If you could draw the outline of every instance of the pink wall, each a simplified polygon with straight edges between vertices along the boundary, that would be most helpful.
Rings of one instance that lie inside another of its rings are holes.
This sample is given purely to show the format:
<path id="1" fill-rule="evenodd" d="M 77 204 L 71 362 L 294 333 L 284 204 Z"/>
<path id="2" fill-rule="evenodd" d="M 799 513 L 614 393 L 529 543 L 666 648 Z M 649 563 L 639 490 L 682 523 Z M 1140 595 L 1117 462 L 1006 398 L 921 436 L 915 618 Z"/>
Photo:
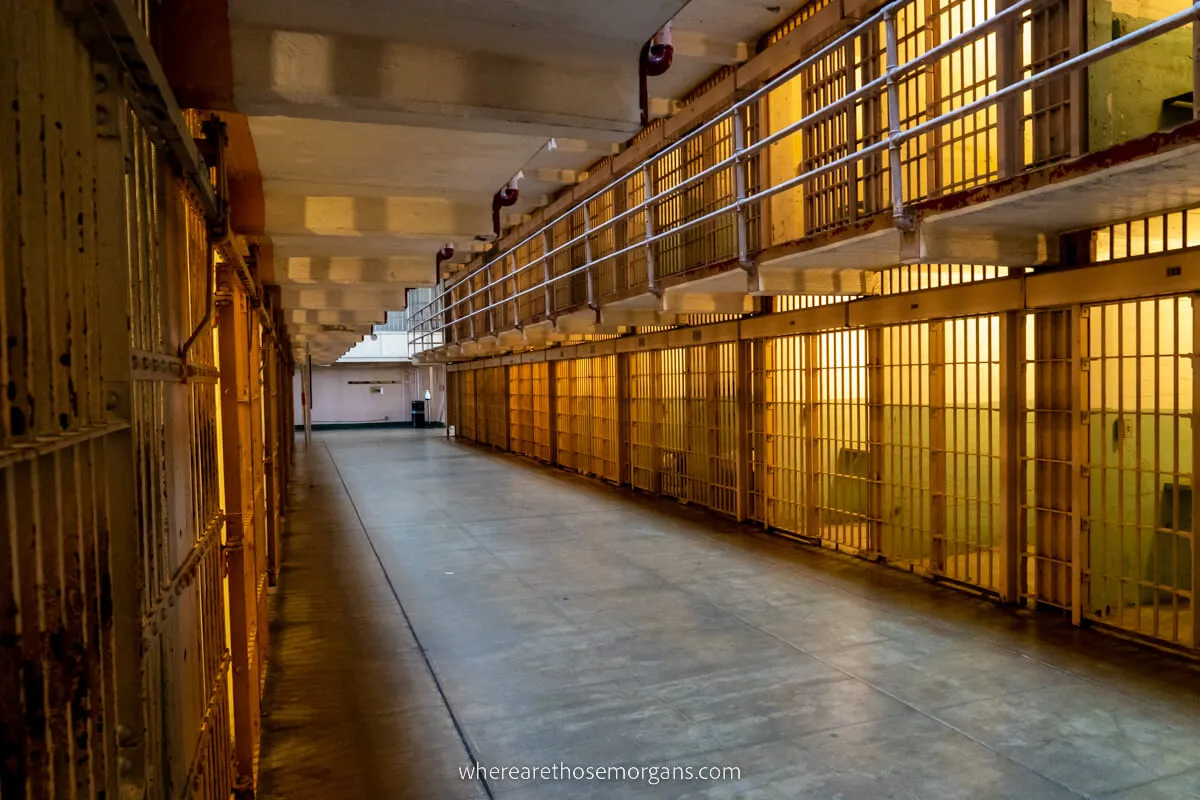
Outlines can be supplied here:
<path id="1" fill-rule="evenodd" d="M 427 418 L 431 421 L 445 420 L 445 381 L 443 368 L 433 368 L 433 386 L 429 385 L 431 367 L 418 368 L 408 364 L 344 364 L 313 368 L 313 423 L 408 421 L 411 417 L 411 400 L 423 398 L 425 388 L 430 388 L 432 399 L 427 410 Z M 303 423 L 300 375 L 298 371 L 294 389 L 296 425 Z M 371 394 L 371 385 L 381 386 L 382 393 Z M 363 381 L 374 383 L 350 383 Z"/>

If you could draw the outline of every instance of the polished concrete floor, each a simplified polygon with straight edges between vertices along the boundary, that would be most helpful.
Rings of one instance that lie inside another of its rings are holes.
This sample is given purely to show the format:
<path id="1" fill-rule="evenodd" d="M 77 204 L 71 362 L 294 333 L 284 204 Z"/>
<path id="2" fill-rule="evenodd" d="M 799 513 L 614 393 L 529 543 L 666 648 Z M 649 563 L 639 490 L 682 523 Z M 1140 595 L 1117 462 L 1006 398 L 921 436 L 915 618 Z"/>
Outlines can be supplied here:
<path id="1" fill-rule="evenodd" d="M 654 501 L 448 439 L 441 432 L 349 431 L 317 434 L 310 453 L 301 451 L 275 614 L 259 795 L 268 798 L 582 798 L 1109 798 L 1175 800 L 1200 797 L 1200 675 L 1182 662 L 1095 632 L 1074 630 L 1054 617 L 1006 609 L 892 570 L 776 539 L 664 501 Z M 726 766 L 741 769 L 738 780 L 574 781 L 460 778 L 473 759 L 485 767 Z"/>

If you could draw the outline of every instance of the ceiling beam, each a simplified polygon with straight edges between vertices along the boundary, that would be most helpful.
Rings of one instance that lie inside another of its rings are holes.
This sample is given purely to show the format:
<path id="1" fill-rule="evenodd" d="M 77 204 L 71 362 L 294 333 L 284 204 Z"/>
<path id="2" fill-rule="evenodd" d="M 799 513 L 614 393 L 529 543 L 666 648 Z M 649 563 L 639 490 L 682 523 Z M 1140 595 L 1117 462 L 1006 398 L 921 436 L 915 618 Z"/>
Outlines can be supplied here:
<path id="1" fill-rule="evenodd" d="M 235 51 L 234 90 L 239 109 L 250 116 L 282 116 L 468 130 L 621 141 L 637 131 L 636 59 L 614 66 L 611 60 L 561 54 L 552 59 L 458 51 L 402 42 L 333 33 L 314 33 L 235 23 L 232 42 Z"/>

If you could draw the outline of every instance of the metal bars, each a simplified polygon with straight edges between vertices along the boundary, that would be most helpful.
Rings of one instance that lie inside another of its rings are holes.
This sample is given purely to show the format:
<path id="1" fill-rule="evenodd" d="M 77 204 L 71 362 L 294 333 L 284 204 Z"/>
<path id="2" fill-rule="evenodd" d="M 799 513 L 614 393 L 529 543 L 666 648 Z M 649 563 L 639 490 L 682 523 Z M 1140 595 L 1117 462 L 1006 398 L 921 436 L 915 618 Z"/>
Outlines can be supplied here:
<path id="1" fill-rule="evenodd" d="M 508 370 L 556 374 L 557 443 L 551 463 L 614 480 L 623 478 L 635 488 L 758 522 L 769 528 L 1007 600 L 1058 609 L 1076 623 L 1095 622 L 1183 649 L 1195 650 L 1195 554 L 1191 497 L 1196 460 L 1192 435 L 1197 337 L 1193 295 L 1175 296 L 787 335 L 686 346 L 637 347 L 612 355 L 513 363 Z M 918 284 L 972 277 L 972 271 L 916 272 Z M 451 368 L 456 383 L 467 387 L 482 370 L 468 363 Z M 522 394 L 536 394 L 524 377 L 515 385 Z M 618 437 L 622 444 L 612 464 L 607 455 Z"/>
<path id="2" fill-rule="evenodd" d="M 587 272 L 600 269 L 608 259 L 624 259 L 629 270 L 636 252 L 644 257 L 639 274 L 612 287 L 643 285 L 657 292 L 659 277 L 714 263 L 740 218 L 769 198 L 796 189 L 813 201 L 820 186 L 846 178 L 831 198 L 826 221 L 814 224 L 842 224 L 859 214 L 880 211 L 868 195 L 881 188 L 874 162 L 888 151 L 893 215 L 905 219 L 907 203 L 1000 177 L 1000 135 L 1008 148 L 1015 139 L 1024 143 L 1023 167 L 1040 166 L 1082 152 L 1081 76 L 1088 65 L 1190 23 L 1198 11 L 1195 5 L 1088 51 L 1075 30 L 1081 23 L 1079 0 L 1016 3 L 998 11 L 989 0 L 897 0 L 664 150 L 643 165 L 641 199 L 634 201 L 632 176 L 622 176 L 498 256 L 498 264 L 510 259 L 517 275 L 551 259 L 555 266 L 542 281 L 508 293 L 486 284 L 487 266 L 457 284 L 464 289 L 417 313 L 418 347 L 441 329 L 441 312 L 448 311 L 452 320 L 469 320 L 528 294 L 553 289 L 555 310 L 582 304 L 584 292 L 569 288 Z M 759 135 L 744 147 L 716 147 L 737 116 L 757 107 L 769 93 L 825 64 L 829 92 L 813 102 L 813 109 L 777 131 Z M 742 196 L 731 186 L 730 167 L 797 133 L 809 139 L 801 149 L 801 172 Z M 580 246 L 641 215 L 644 235 L 585 262 Z M 998 76 L 998 30 L 1006 47 L 1020 41 L 1020 74 Z M 587 226 L 576 221 L 581 210 L 598 201 L 615 212 Z M 547 242 L 541 253 L 523 262 L 519 250 L 540 236 Z M 890 72 L 877 69 L 880 27 Z M 831 123 L 835 134 L 822 144 L 812 136 Z M 1021 132 L 997 130 L 1001 123 L 1021 126 Z M 1009 113 L 1015 101 L 1022 107 L 1020 119 Z M 504 287 L 521 285 L 509 272 Z M 849 172 L 862 171 L 857 184 Z M 479 336 L 483 323 L 471 325 Z"/>
<path id="3" fill-rule="evenodd" d="M 1192 509 L 1194 447 L 1193 422 L 1195 309 L 1191 296 L 1175 297 L 1090 307 L 1084 334 L 1087 340 L 1088 504 L 1084 539 L 1086 579 L 1085 615 L 1123 629 L 1184 646 L 1195 646 L 1192 554 L 1195 546 Z"/>
<path id="4" fill-rule="evenodd" d="M 599 356 L 555 363 L 556 464 L 613 482 L 620 479 L 617 401 L 616 356 Z"/>
<path id="5" fill-rule="evenodd" d="M 221 447 L 229 438 L 218 405 L 232 379 L 217 372 L 214 330 L 201 325 L 211 301 L 208 281 L 214 202 L 208 179 L 196 173 L 196 114 L 184 120 L 162 84 L 142 29 L 147 21 L 122 6 L 107 20 L 133 30 L 98 62 L 104 26 L 79 27 L 51 0 L 1 1 L 0 124 L 6 132 L 0 154 L 0 286 L 1 373 L 8 390 L 0 401 L 0 656 L 0 733 L 7 756 L 0 760 L 0 795 L 26 798 L 187 797 L 227 800 L 235 789 L 232 685 L 237 688 L 226 618 L 238 616 L 225 587 L 229 539 L 222 497 L 233 461 L 222 465 Z M 254 390 L 260 422 L 256 450 L 237 454 L 254 473 L 255 519 L 261 521 L 269 505 L 281 512 L 289 449 L 275 422 L 291 403 L 284 388 L 269 405 L 260 384 Z M 265 620 L 265 550 L 254 570 L 257 594 L 248 606 L 251 616 Z M 262 356 L 263 376 L 287 370 L 281 351 Z M 237 724 L 256 724 L 258 705 L 238 708 Z M 245 789 L 253 790 L 252 758 L 245 763 Z M 137 55 L 138 75 L 121 74 L 112 64 L 128 68 Z M 275 481 L 267 481 L 265 452 L 271 452 Z M 185 361 L 180 346 L 198 330 Z"/>

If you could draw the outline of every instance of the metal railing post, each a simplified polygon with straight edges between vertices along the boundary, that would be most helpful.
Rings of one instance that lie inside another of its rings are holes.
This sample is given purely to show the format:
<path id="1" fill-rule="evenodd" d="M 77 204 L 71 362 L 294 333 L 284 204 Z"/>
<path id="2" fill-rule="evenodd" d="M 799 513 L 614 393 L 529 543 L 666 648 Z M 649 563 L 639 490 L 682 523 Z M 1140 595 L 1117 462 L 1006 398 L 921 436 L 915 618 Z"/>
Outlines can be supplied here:
<path id="1" fill-rule="evenodd" d="M 1000 103 L 997 112 L 998 123 L 997 128 L 998 171 L 1001 178 L 1010 177 L 1019 173 L 1023 165 L 1022 117 L 1019 98 L 1014 96 Z M 1021 80 L 1022 49 L 1020 23 L 1018 19 L 1006 22 L 996 33 L 996 62 L 997 88 L 1004 88 Z M 1012 4 L 1011 0 L 999 0 L 998 10 L 1002 11 Z"/>
<path id="2" fill-rule="evenodd" d="M 518 294 L 520 290 L 517 278 L 518 266 L 518 262 L 515 251 L 514 251 L 511 257 L 511 272 L 510 272 L 512 304 L 512 328 L 519 329 L 522 327 L 520 318 Z"/>
<path id="3" fill-rule="evenodd" d="M 650 165 L 653 161 L 647 161 L 643 166 L 643 209 L 646 235 L 645 252 L 648 290 L 653 294 L 659 294 L 660 292 L 653 248 L 653 243 L 655 231 L 652 209 L 650 202 L 653 190 L 652 171 Z"/>
<path id="4" fill-rule="evenodd" d="M 746 144 L 746 120 L 741 108 L 733 113 L 733 159 L 735 198 L 736 229 L 738 262 L 743 270 L 752 271 L 754 265 L 750 262 L 746 205 L 748 183 L 746 173 L 746 159 L 743 154 Z"/>
<path id="5" fill-rule="evenodd" d="M 549 256 L 547 255 L 552 248 L 552 240 L 550 234 L 550 228 L 545 228 L 542 233 L 543 251 L 542 262 L 543 260 L 545 313 L 548 320 L 553 319 L 552 270 Z"/>
<path id="6" fill-rule="evenodd" d="M 886 46 L 886 83 L 889 166 L 892 201 L 892 214 L 897 226 L 904 230 L 911 229 L 911 223 L 905 211 L 901 145 L 899 140 L 900 130 L 899 90 L 897 76 L 898 66 L 898 41 L 895 12 L 891 7 L 884 12 L 884 19 Z"/>
<path id="7" fill-rule="evenodd" d="M 477 340 L 478 334 L 477 325 L 478 315 L 474 313 L 475 300 L 472 300 L 465 306 L 468 313 L 469 322 L 470 338 Z M 466 283 L 466 289 L 467 293 L 471 293 L 471 283 L 469 279 Z"/>
<path id="8" fill-rule="evenodd" d="M 595 276 L 592 264 L 592 247 L 590 235 L 590 213 L 586 202 L 582 209 L 584 224 L 584 237 L 583 242 L 585 263 L 587 267 L 585 274 L 586 280 L 587 306 L 593 309 L 597 308 L 595 289 Z"/>
<path id="9" fill-rule="evenodd" d="M 485 274 L 486 285 L 487 315 L 487 328 L 490 335 L 496 334 L 495 313 L 495 302 L 493 290 L 495 285 L 493 278 L 492 264 L 488 264 Z"/>

